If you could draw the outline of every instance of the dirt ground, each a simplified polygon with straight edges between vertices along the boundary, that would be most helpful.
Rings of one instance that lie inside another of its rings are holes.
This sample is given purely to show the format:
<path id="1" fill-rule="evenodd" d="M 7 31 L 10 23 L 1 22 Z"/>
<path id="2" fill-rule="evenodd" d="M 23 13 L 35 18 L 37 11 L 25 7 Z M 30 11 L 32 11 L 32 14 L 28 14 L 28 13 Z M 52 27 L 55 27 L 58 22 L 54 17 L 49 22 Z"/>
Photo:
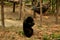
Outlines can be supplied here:
<path id="1" fill-rule="evenodd" d="M 58 24 L 56 26 L 55 21 L 56 21 L 55 18 L 56 20 L 55 16 L 42 16 L 43 19 L 42 24 L 42 28 L 40 25 L 40 15 L 36 14 L 36 18 L 34 18 L 35 24 L 33 27 L 34 33 L 34 35 L 30 38 L 28 38 L 23 35 L 23 21 L 25 17 L 32 16 L 33 18 L 33 11 L 28 9 L 29 8 L 25 8 L 25 12 L 22 8 L 22 12 L 21 16 L 22 14 L 22 18 L 23 19 L 19 20 L 20 12 L 19 10 L 21 9 L 17 6 L 16 7 L 16 12 L 14 14 L 12 11 L 12 5 L 11 7 L 7 6 L 5 6 L 4 8 L 4 12 L 5 16 L 4 14 L 5 18 L 5 24 L 6 28 L 4 28 L 0 27 L 0 36 L 0 40 L 44 40 L 43 36 L 45 35 L 49 35 L 47 36 L 50 37 L 50 40 L 57 40 L 55 38 L 51 38 L 50 35 L 52 34 L 56 34 L 60 35 L 60 16 L 58 16 Z M 1 5 L 0 8 L 0 26 L 2 25 L 1 22 Z"/>

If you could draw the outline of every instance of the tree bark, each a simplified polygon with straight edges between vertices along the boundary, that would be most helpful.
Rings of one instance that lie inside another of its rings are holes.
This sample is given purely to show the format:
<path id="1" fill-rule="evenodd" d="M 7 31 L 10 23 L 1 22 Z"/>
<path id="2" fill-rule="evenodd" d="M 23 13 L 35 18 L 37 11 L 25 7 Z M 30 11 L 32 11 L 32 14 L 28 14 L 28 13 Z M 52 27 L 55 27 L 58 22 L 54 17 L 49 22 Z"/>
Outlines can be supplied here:
<path id="1" fill-rule="evenodd" d="M 2 26 L 5 27 L 4 18 L 4 5 L 3 7 L 4 3 L 3 0 L 1 0 L 1 14 Z"/>
<path id="2" fill-rule="evenodd" d="M 40 0 L 40 25 L 42 28 L 42 0 Z"/>
<path id="3" fill-rule="evenodd" d="M 58 19 L 59 7 L 59 0 L 56 0 L 56 17 L 55 15 L 56 19 L 56 24 L 58 24 Z"/>
<path id="4" fill-rule="evenodd" d="M 22 0 L 18 0 L 20 1 L 20 15 L 19 20 L 21 20 L 21 19 L 22 13 L 21 15 L 22 11 Z"/>
<path id="5" fill-rule="evenodd" d="M 32 0 L 32 6 L 36 6 L 36 2 L 38 2 L 36 0 Z M 36 18 L 36 14 L 34 10 L 33 13 L 33 17 Z"/>
<path id="6" fill-rule="evenodd" d="M 15 12 L 15 2 L 13 2 L 13 12 Z"/>

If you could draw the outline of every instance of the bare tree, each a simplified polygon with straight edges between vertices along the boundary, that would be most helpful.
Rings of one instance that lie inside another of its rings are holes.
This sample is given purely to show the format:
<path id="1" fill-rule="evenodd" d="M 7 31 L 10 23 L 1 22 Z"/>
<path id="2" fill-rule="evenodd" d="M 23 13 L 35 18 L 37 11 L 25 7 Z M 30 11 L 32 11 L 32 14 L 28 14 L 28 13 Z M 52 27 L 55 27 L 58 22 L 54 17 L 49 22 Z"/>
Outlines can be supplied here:
<path id="1" fill-rule="evenodd" d="M 35 6 L 36 6 L 37 0 L 32 0 L 32 5 Z M 36 14 L 34 10 L 33 13 L 34 18 L 36 18 Z"/>
<path id="2" fill-rule="evenodd" d="M 15 12 L 15 8 L 17 1 L 15 0 L 6 0 L 13 3 L 13 12 Z"/>
<path id="3" fill-rule="evenodd" d="M 59 2 L 60 0 L 56 0 L 56 17 L 55 15 L 56 19 L 56 24 L 58 24 L 58 18 L 59 6 Z"/>
<path id="4" fill-rule="evenodd" d="M 1 0 L 1 16 L 2 22 L 2 26 L 5 27 L 4 20 L 4 5 L 3 7 L 4 3 L 3 0 Z"/>
<path id="5" fill-rule="evenodd" d="M 19 20 L 21 20 L 21 16 L 22 10 L 22 0 L 19 0 L 20 2 L 19 1 L 20 5 L 20 15 Z"/>
<path id="6" fill-rule="evenodd" d="M 15 12 L 15 5 L 16 5 L 14 1 L 13 3 L 13 12 Z"/>
<path id="7" fill-rule="evenodd" d="M 40 0 L 40 26 L 42 26 L 42 0 Z"/>

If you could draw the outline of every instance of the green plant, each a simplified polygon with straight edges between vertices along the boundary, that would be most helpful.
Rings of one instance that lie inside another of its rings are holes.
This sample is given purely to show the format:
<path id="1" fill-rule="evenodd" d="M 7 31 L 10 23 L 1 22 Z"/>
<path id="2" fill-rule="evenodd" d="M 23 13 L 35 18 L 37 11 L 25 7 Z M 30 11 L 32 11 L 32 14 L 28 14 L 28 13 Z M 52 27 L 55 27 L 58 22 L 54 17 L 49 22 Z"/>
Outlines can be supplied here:
<path id="1" fill-rule="evenodd" d="M 55 34 L 55 38 L 58 40 L 60 40 L 60 34 Z"/>
<path id="2" fill-rule="evenodd" d="M 43 35 L 43 40 L 50 40 L 50 37 L 46 34 Z"/>
<path id="3" fill-rule="evenodd" d="M 19 31 L 18 33 L 19 35 L 23 35 L 24 34 L 23 31 Z"/>
<path id="4" fill-rule="evenodd" d="M 60 40 L 60 34 L 58 34 L 52 33 L 51 35 L 52 39 Z"/>

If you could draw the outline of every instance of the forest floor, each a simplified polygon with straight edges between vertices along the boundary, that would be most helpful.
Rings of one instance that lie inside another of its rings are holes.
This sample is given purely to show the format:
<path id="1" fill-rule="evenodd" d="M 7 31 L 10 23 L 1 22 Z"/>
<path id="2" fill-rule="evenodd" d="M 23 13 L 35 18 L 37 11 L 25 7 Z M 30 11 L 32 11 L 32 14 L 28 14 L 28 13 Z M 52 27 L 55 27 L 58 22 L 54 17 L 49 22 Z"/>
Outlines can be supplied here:
<path id="1" fill-rule="evenodd" d="M 24 18 L 29 16 L 33 16 L 33 14 L 32 10 L 30 10 L 27 8 L 26 7 L 24 12 L 24 10 L 21 11 L 23 11 L 21 15 L 22 15 L 22 19 L 20 20 L 19 21 L 20 12 L 19 14 L 20 10 L 19 12 L 20 9 L 17 5 L 16 10 L 16 12 L 14 14 L 12 10 L 12 5 L 11 7 L 5 6 L 4 8 L 4 12 L 5 16 L 4 14 L 5 20 L 5 25 L 6 27 L 5 28 L 1 27 L 0 28 L 0 40 L 45 40 L 43 39 L 50 40 L 54 40 L 52 39 L 56 40 L 60 39 L 60 16 L 58 16 L 58 24 L 56 26 L 55 21 L 56 21 L 55 18 L 56 20 L 55 16 L 42 16 L 43 19 L 42 24 L 42 28 L 40 25 L 40 15 L 36 14 L 36 18 L 34 18 L 35 24 L 33 27 L 34 33 L 32 37 L 30 38 L 25 37 L 23 34 L 23 22 Z M 1 6 L 0 9 L 0 27 L 2 25 L 1 22 Z"/>

